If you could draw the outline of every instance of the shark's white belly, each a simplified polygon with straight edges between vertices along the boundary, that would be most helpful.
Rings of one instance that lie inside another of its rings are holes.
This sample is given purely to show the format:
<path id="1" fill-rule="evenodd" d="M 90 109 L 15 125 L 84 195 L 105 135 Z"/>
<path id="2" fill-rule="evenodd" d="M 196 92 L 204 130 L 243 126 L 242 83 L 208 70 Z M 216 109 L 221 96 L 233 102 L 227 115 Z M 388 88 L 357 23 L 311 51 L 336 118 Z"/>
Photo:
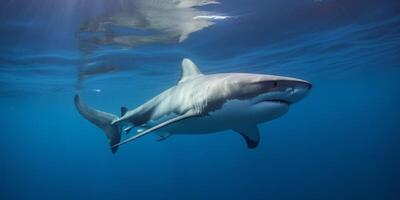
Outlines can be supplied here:
<path id="1" fill-rule="evenodd" d="M 275 102 L 261 102 L 256 104 L 249 100 L 230 100 L 221 108 L 204 116 L 191 118 L 175 123 L 166 127 L 161 130 L 173 134 L 200 134 L 217 132 L 232 129 L 246 125 L 253 125 L 272 120 L 282 115 L 288 111 L 288 105 Z"/>

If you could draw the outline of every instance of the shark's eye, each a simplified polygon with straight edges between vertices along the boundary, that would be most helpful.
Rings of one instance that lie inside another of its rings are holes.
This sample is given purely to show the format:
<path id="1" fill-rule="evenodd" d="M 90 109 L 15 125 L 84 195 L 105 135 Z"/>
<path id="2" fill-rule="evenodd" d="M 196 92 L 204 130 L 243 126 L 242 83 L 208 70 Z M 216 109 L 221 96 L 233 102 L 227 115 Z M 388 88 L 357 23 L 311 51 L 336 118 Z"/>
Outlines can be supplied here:
<path id="1" fill-rule="evenodd" d="M 278 82 L 274 81 L 276 82 L 273 82 L 273 86 L 276 87 L 278 86 Z"/>

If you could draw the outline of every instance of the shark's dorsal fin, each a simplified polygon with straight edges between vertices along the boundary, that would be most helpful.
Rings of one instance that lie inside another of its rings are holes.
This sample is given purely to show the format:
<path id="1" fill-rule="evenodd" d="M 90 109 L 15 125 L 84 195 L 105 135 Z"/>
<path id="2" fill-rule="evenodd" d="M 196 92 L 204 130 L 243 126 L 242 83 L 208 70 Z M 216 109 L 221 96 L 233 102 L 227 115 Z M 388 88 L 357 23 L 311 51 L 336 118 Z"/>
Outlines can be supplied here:
<path id="1" fill-rule="evenodd" d="M 120 108 L 121 112 L 121 116 L 120 114 L 121 117 L 126 114 L 126 113 L 128 110 L 128 108 L 126 107 L 122 107 Z"/>
<path id="2" fill-rule="evenodd" d="M 190 59 L 186 58 L 185 57 L 182 61 L 181 71 L 181 75 L 180 79 L 178 83 L 181 83 L 193 78 L 199 75 L 203 75 L 202 74 L 198 68 Z"/>
<path id="3" fill-rule="evenodd" d="M 232 129 L 235 131 L 239 133 L 245 140 L 247 144 L 248 148 L 250 148 L 252 149 L 258 146 L 260 138 L 259 130 L 258 129 L 257 125 L 253 125 L 249 126 L 245 126 L 238 128 Z"/>

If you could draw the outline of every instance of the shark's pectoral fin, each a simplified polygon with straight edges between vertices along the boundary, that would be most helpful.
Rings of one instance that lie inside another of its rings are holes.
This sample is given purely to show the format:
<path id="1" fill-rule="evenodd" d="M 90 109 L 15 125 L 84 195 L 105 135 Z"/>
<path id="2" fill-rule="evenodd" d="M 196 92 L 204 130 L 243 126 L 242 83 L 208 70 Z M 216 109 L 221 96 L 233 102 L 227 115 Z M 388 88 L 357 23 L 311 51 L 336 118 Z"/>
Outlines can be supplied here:
<path id="1" fill-rule="evenodd" d="M 200 114 L 194 110 L 190 110 L 184 114 L 168 120 L 150 128 L 143 131 L 119 143 L 114 145 L 113 147 L 117 147 L 121 145 L 129 142 L 139 138 L 150 133 L 166 126 L 180 121 L 189 118 L 199 116 Z"/>
<path id="2" fill-rule="evenodd" d="M 260 139 L 260 135 L 258 127 L 255 125 L 251 125 L 253 126 L 245 126 L 233 129 L 235 131 L 239 133 L 245 140 L 247 144 L 248 148 L 254 148 L 258 146 Z"/>

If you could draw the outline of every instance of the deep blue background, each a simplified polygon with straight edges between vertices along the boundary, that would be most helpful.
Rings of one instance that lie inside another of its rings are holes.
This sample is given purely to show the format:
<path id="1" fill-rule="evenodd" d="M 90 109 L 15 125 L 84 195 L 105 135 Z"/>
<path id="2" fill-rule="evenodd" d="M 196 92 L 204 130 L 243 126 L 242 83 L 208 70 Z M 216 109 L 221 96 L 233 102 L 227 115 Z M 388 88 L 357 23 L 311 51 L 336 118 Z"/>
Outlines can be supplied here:
<path id="1" fill-rule="evenodd" d="M 285 116 L 260 126 L 262 134 L 260 147 L 249 151 L 240 136 L 231 131 L 203 136 L 174 136 L 163 142 L 156 142 L 156 136 L 149 136 L 124 146 L 113 156 L 110 151 L 103 133 L 76 113 L 72 100 L 80 73 L 81 54 L 76 34 L 80 23 L 107 10 L 110 1 L 73 0 L 60 2 L 47 0 L 29 1 L 16 0 L 0 2 L 0 199 L 277 199 L 400 199 L 400 124 L 399 93 L 400 73 L 400 3 L 396 1 L 287 0 L 279 1 L 227 1 L 205 8 L 240 17 L 230 20 L 219 22 L 214 26 L 196 33 L 183 43 L 153 46 L 144 46 L 122 51 L 111 51 L 105 55 L 94 54 L 93 60 L 102 60 L 113 65 L 113 70 L 84 80 L 80 93 L 89 104 L 109 112 L 118 113 L 121 105 L 133 108 L 175 83 L 179 75 L 179 65 L 182 57 L 189 57 L 206 73 L 229 72 L 247 72 L 277 74 L 302 78 L 313 82 L 313 90 L 307 98 L 292 107 Z M 92 89 L 102 89 L 99 94 Z"/>

